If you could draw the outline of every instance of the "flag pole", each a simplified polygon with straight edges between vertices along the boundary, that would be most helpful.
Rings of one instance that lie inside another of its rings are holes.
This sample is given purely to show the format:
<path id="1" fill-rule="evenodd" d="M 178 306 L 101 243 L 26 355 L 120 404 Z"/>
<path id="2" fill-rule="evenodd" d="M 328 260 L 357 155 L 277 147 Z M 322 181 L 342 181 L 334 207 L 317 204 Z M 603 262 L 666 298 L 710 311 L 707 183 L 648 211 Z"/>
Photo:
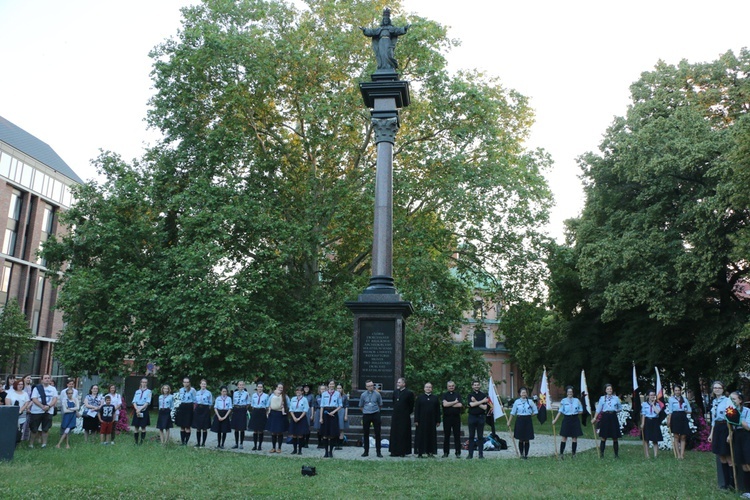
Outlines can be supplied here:
<path id="1" fill-rule="evenodd" d="M 553 432 L 553 438 L 554 450 L 556 458 L 559 458 L 556 437 L 556 433 L 554 421 L 554 418 L 553 418 L 551 423 Z M 551 414 L 552 412 L 554 416 L 554 410 L 551 410 Z"/>
<path id="2" fill-rule="evenodd" d="M 508 416 L 505 412 L 505 408 L 503 408 L 503 413 L 506 418 L 506 422 L 508 429 L 513 445 L 516 455 L 518 458 L 520 456 L 514 437 L 513 433 L 510 426 L 510 422 Z"/>
<path id="3" fill-rule="evenodd" d="M 732 468 L 734 477 L 735 487 L 736 488 L 738 475 L 737 474 L 736 463 L 734 455 L 733 444 L 733 429 L 731 423 L 727 421 L 729 432 L 729 436 L 730 454 L 732 462 Z M 725 482 L 728 483 L 728 478 L 725 478 Z"/>
<path id="4" fill-rule="evenodd" d="M 601 449 L 599 445 L 600 440 L 597 436 L 594 419 L 595 420 L 594 416 L 591 416 L 591 421 L 592 431 L 594 436 L 595 446 L 596 447 L 599 458 L 602 458 Z"/>

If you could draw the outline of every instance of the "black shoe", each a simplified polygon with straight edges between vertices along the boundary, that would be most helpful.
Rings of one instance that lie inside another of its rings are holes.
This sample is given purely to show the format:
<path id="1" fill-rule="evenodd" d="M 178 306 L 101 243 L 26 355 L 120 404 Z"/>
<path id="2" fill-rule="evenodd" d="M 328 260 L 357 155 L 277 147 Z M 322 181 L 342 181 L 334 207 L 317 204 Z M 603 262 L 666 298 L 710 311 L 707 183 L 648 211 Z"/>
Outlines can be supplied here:
<path id="1" fill-rule="evenodd" d="M 455 456 L 459 458 L 461 457 L 461 452 L 459 451 L 455 453 Z"/>
<path id="2" fill-rule="evenodd" d="M 486 458 L 484 456 L 480 454 L 478 457 L 478 459 L 482 459 Z"/>
<path id="3" fill-rule="evenodd" d="M 239 445 L 238 444 L 234 444 L 236 445 L 232 446 L 232 449 L 239 449 Z"/>
<path id="4" fill-rule="evenodd" d="M 369 452 L 367 451 L 366 451 L 361 454 L 361 457 L 367 457 L 369 456 Z"/>
<path id="5" fill-rule="evenodd" d="M 382 456 L 381 452 L 378 451 L 376 455 L 379 458 L 383 458 L 383 454 Z"/>
<path id="6" fill-rule="evenodd" d="M 442 456 L 443 458 L 447 458 L 449 457 L 449 453 L 447 452 L 445 452 Z"/>
<path id="7" fill-rule="evenodd" d="M 196 448 L 200 448 L 202 446 L 200 444 L 196 444 L 194 447 Z"/>
<path id="8" fill-rule="evenodd" d="M 251 451 L 257 451 L 257 445 L 253 446 L 253 447 Z"/>
<path id="9" fill-rule="evenodd" d="M 325 458 L 329 458 L 330 456 L 328 451 L 326 451 L 324 457 Z"/>
<path id="10" fill-rule="evenodd" d="M 471 456 L 473 455 L 469 455 L 465 458 L 470 459 L 474 458 Z"/>

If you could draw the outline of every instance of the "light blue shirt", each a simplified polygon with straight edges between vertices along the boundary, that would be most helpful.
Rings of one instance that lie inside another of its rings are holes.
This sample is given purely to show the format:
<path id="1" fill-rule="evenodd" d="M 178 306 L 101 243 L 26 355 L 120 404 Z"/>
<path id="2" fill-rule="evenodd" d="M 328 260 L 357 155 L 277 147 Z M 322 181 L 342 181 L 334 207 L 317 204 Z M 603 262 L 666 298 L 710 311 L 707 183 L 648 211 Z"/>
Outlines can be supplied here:
<path id="1" fill-rule="evenodd" d="M 342 395 L 337 391 L 332 392 L 327 391 L 322 394 L 321 401 L 321 406 L 324 408 L 337 408 L 343 406 Z"/>
<path id="2" fill-rule="evenodd" d="M 527 398 L 518 398 L 514 403 L 511 411 L 511 415 L 524 416 L 529 416 L 537 414 L 538 410 L 536 404 L 531 400 Z"/>
<path id="3" fill-rule="evenodd" d="M 621 402 L 617 396 L 614 395 L 610 396 L 604 395 L 601 396 L 597 405 L 598 412 L 611 412 L 613 411 L 618 412 L 622 410 Z"/>
<path id="4" fill-rule="evenodd" d="M 152 400 L 152 391 L 149 389 L 142 390 L 138 389 L 135 393 L 133 400 L 133 404 L 137 405 L 139 407 L 150 404 Z"/>
<path id="5" fill-rule="evenodd" d="M 744 407 L 741 411 L 740 424 L 745 423 L 749 426 L 750 426 L 750 408 L 749 408 Z"/>
<path id="6" fill-rule="evenodd" d="M 215 409 L 220 410 L 227 410 L 233 408 L 232 399 L 228 396 L 218 396 L 215 401 Z"/>
<path id="7" fill-rule="evenodd" d="M 712 422 L 712 428 L 715 422 L 726 421 L 726 409 L 732 404 L 730 399 L 726 396 L 723 395 L 718 398 L 714 399 L 711 410 Z"/>
<path id="8" fill-rule="evenodd" d="M 200 405 L 206 405 L 210 406 L 213 402 L 213 397 L 211 392 L 207 390 L 200 390 L 196 392 L 196 403 Z"/>
<path id="9" fill-rule="evenodd" d="M 259 393 L 255 392 L 250 399 L 250 403 L 252 408 L 264 408 L 262 409 L 268 408 L 269 402 L 268 395 L 265 393 Z"/>
<path id="10" fill-rule="evenodd" d="M 565 397 L 560 403 L 559 409 L 559 413 L 562 413 L 564 415 L 575 415 L 580 414 L 584 411 L 580 402 L 577 398 L 569 398 Z"/>
<path id="11" fill-rule="evenodd" d="M 174 408 L 174 399 L 173 395 L 163 395 L 163 394 L 159 396 L 159 409 L 170 409 L 170 410 Z"/>
<path id="12" fill-rule="evenodd" d="M 291 398 L 290 403 L 290 411 L 297 413 L 302 412 L 307 413 L 309 409 L 309 404 L 307 398 L 304 396 L 296 397 Z"/>
<path id="13" fill-rule="evenodd" d="M 241 391 L 236 389 L 233 395 L 233 406 L 248 406 L 250 396 L 248 392 L 244 389 Z"/>
<path id="14" fill-rule="evenodd" d="M 651 419 L 652 418 L 658 418 L 661 412 L 661 407 L 657 401 L 652 406 L 650 403 L 646 402 L 643 403 L 641 409 L 641 414 L 647 418 Z"/>
<path id="15" fill-rule="evenodd" d="M 196 403 L 196 391 L 192 386 L 188 391 L 183 387 L 179 389 L 180 401 L 182 403 Z"/>
<path id="16" fill-rule="evenodd" d="M 689 413 L 692 412 L 690 404 L 683 396 L 683 401 L 681 406 L 677 397 L 671 396 L 668 400 L 666 408 L 666 412 L 669 414 L 680 411 Z"/>

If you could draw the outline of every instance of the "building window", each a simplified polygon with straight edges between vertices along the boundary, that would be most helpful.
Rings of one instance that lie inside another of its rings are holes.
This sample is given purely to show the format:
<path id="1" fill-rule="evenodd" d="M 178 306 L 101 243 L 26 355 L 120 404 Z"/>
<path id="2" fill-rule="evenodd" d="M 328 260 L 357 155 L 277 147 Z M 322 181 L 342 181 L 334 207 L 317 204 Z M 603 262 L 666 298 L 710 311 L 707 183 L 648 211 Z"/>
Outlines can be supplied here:
<path id="1" fill-rule="evenodd" d="M 0 307 L 4 307 L 7 302 L 9 287 L 10 284 L 13 265 L 12 263 L 6 262 L 0 270 L 2 274 L 0 277 Z"/>
<path id="2" fill-rule="evenodd" d="M 38 254 L 37 263 L 42 266 L 46 266 L 46 260 L 41 255 L 44 244 L 52 233 L 54 217 L 54 208 L 45 204 L 44 209 L 42 224 L 40 235 L 40 242 L 38 250 Z"/>
<path id="3" fill-rule="evenodd" d="M 22 198 L 21 192 L 17 190 L 13 190 L 9 207 L 8 218 L 17 221 L 20 219 L 20 215 Z"/>
<path id="4" fill-rule="evenodd" d="M 474 348 L 486 348 L 486 334 L 484 330 L 479 329 L 474 331 Z"/>

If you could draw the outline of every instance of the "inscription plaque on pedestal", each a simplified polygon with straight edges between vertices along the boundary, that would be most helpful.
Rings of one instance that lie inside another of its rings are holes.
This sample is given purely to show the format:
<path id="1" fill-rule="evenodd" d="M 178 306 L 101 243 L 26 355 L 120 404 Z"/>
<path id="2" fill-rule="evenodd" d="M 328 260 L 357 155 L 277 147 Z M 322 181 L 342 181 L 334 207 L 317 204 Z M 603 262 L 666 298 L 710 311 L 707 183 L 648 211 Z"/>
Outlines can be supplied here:
<path id="1" fill-rule="evenodd" d="M 372 320 L 362 319 L 360 325 L 359 380 L 362 381 L 370 379 L 379 383 L 387 383 L 392 380 L 395 369 L 395 344 L 396 340 L 395 321 Z"/>

